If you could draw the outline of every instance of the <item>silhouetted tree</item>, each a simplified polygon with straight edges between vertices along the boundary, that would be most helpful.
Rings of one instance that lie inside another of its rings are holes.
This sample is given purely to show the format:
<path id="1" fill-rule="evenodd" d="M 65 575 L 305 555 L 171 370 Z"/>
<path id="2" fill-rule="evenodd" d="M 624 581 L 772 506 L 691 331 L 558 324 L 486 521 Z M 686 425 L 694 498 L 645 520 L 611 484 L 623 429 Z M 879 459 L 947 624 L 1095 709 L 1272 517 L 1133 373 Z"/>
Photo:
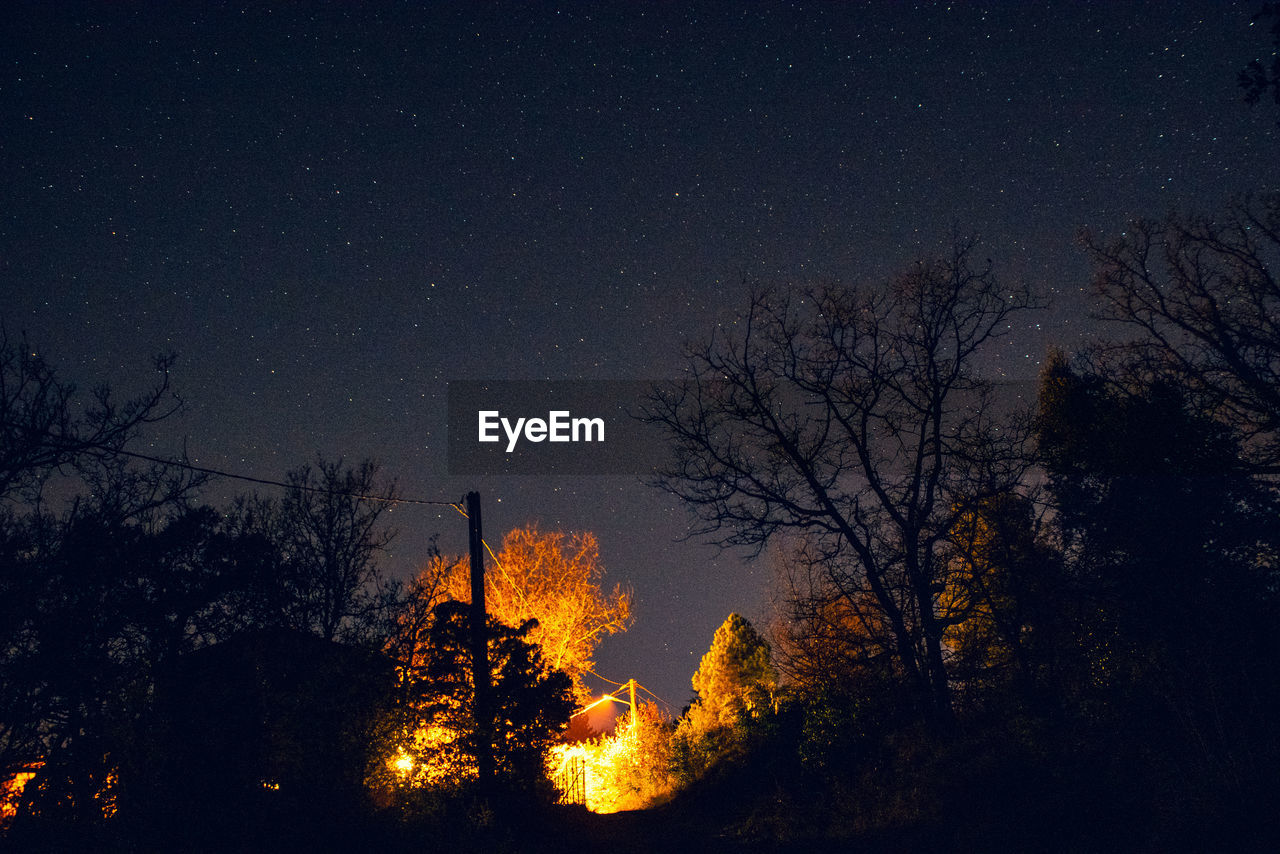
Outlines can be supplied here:
<path id="1" fill-rule="evenodd" d="M 117 400 L 105 384 L 94 388 L 87 401 L 80 399 L 73 384 L 59 378 L 57 373 L 25 338 L 15 342 L 0 328 L 0 500 L 12 499 L 14 491 L 38 487 L 45 476 L 62 467 L 75 469 L 120 450 L 146 426 L 176 414 L 182 403 L 169 389 L 169 372 L 173 356 L 157 357 L 153 362 L 160 379 L 144 394 L 126 401 Z"/>
<path id="2" fill-rule="evenodd" d="M 1276 104 L 1280 105 L 1280 4 L 1266 2 L 1253 18 L 1253 22 L 1272 20 L 1269 32 L 1271 36 L 1271 59 L 1268 64 L 1259 59 L 1252 60 L 1239 72 L 1238 79 L 1239 86 L 1243 90 L 1246 103 L 1255 106 L 1270 89 Z"/>
<path id="3" fill-rule="evenodd" d="M 1275 797 L 1274 787 L 1264 781 L 1277 747 L 1269 722 L 1271 709 L 1280 696 L 1280 671 L 1275 662 L 1276 568 L 1280 545 L 1274 493 L 1252 476 L 1231 429 L 1192 406 L 1182 389 L 1158 378 L 1146 385 L 1073 369 L 1060 354 L 1047 363 L 1042 379 L 1039 425 L 1040 448 L 1048 470 L 1068 585 L 1058 605 L 1068 613 L 1073 632 L 1058 636 L 1074 648 L 1075 666 L 1060 671 L 1078 709 L 1101 731 L 1123 732 L 1134 752 L 1149 751 L 1134 772 L 1159 774 L 1182 797 L 1197 802 L 1226 798 L 1242 803 Z"/>
<path id="4" fill-rule="evenodd" d="M 169 357 L 155 360 L 161 378 L 142 396 L 121 402 L 103 385 L 84 399 L 25 340 L 15 344 L 6 336 L 0 339 L 0 780 L 17 769 L 42 762 L 37 778 L 24 791 L 27 815 L 38 802 L 43 813 L 101 818 L 115 757 L 147 695 L 145 674 L 158 655 L 187 639 L 194 620 L 204 621 L 202 581 L 184 573 L 158 543 L 188 510 L 202 476 L 158 465 L 142 466 L 123 453 L 144 427 L 175 413 L 181 405 L 168 388 Z M 45 486 L 52 477 L 58 477 L 57 495 L 47 496 Z"/>
<path id="5" fill-rule="evenodd" d="M 469 604 L 448 600 L 435 607 L 425 654 L 412 669 L 402 709 L 400 731 L 387 744 L 388 759 L 401 752 L 413 760 L 411 768 L 403 773 L 423 785 L 457 785 L 475 776 L 478 733 L 474 721 L 474 691 L 471 676 Z M 492 753 L 500 780 L 526 787 L 543 779 L 543 758 L 555 737 L 567 727 L 573 704 L 570 677 L 546 665 L 537 646 L 526 640 L 534 621 L 513 628 L 490 618 L 488 628 L 491 687 L 490 701 L 495 720 Z"/>
<path id="6" fill-rule="evenodd" d="M 1037 707 L 1045 703 L 1048 674 L 1044 672 L 1056 654 L 1057 616 L 1058 556 L 1039 536 L 1033 498 L 1009 492 L 972 503 L 949 533 L 950 557 L 940 597 L 947 624 L 945 639 L 954 680 L 971 703 L 1008 702 L 1009 696 L 1001 688 L 1012 687 L 1016 699 Z"/>
<path id="7" fill-rule="evenodd" d="M 895 682 L 900 671 L 893 662 L 893 631 L 871 592 L 849 593 L 836 584 L 825 563 L 810 543 L 797 538 L 780 545 L 771 556 L 774 572 L 772 592 L 777 615 L 769 627 L 775 665 L 787 683 L 808 693 L 826 693 L 830 691 L 875 693 Z"/>
<path id="8" fill-rule="evenodd" d="M 1234 204 L 1219 218 L 1171 216 L 1161 223 L 1142 219 L 1130 224 L 1122 236 L 1106 242 L 1085 233 L 1083 240 L 1096 266 L 1095 285 L 1109 317 L 1133 329 L 1138 335 L 1111 352 L 1138 381 L 1161 377 L 1185 389 L 1196 406 L 1239 432 L 1252 463 L 1267 473 L 1280 472 L 1280 288 L 1275 267 L 1280 249 L 1280 194 L 1272 193 Z"/>
<path id="9" fill-rule="evenodd" d="M 82 501 L 66 519 L 44 519 L 41 544 L 10 566 L 26 581 L 16 592 L 23 607 L 3 654 L 4 690 L 0 703 L 5 760 L 17 763 L 40 762 L 40 773 L 24 792 L 24 815 L 50 821 L 90 823 L 125 805 L 150 774 L 142 743 L 149 728 L 157 674 L 175 666 L 187 653 L 225 640 L 247 627 L 239 605 L 255 553 L 241 549 L 238 540 L 224 529 L 220 515 L 208 508 L 169 507 L 167 518 L 119 518 L 119 502 L 108 501 L 109 513 Z"/>
<path id="10" fill-rule="evenodd" d="M 402 677 L 406 680 L 415 669 L 423 665 L 429 649 L 436 607 L 450 598 L 451 578 L 466 562 L 461 558 L 447 558 L 440 554 L 433 538 L 428 547 L 428 554 L 421 567 L 410 579 L 394 588 L 394 596 L 389 606 L 390 617 L 384 651 L 400 664 Z"/>
<path id="11" fill-rule="evenodd" d="M 329 835 L 362 818 L 372 807 L 364 781 L 378 723 L 393 702 L 394 662 L 379 653 L 319 639 L 313 634 L 282 628 L 243 631 L 225 642 L 188 653 L 157 674 L 154 706 L 138 744 L 146 767 L 137 767 L 129 805 L 143 812 L 123 816 L 136 822 L 149 849 L 227 850 L 257 847 L 263 835 L 286 829 L 300 841 L 312 838 L 323 847 L 337 844 Z"/>
<path id="12" fill-rule="evenodd" d="M 288 490 L 280 501 L 259 497 L 241 499 L 233 512 L 238 528 L 267 540 L 277 551 L 277 566 L 272 574 L 261 579 L 258 604 L 260 622 L 309 632 L 325 639 L 381 645 L 392 630 L 394 594 L 382 576 L 376 559 L 396 534 L 383 525 L 383 514 L 396 499 L 395 484 L 379 485 L 377 464 L 367 460 L 354 467 L 318 458 L 315 466 L 304 465 L 287 473 Z"/>
<path id="13" fill-rule="evenodd" d="M 998 414 L 992 385 L 978 376 L 975 361 L 985 345 L 1006 331 L 1011 314 L 1033 305 L 1026 288 L 1000 285 L 988 266 L 974 268 L 971 243 L 959 243 L 946 259 L 918 264 L 884 289 L 830 287 L 807 292 L 766 291 L 755 294 L 745 314 L 709 343 L 690 352 L 688 378 L 654 393 L 646 417 L 666 430 L 676 455 L 658 483 L 688 501 L 703 523 L 700 533 L 715 534 L 720 544 L 760 547 L 781 534 L 808 540 L 810 559 L 827 574 L 829 589 L 857 607 L 873 606 L 888 635 L 883 651 L 898 675 L 913 687 L 920 706 L 935 722 L 951 718 L 951 681 L 943 639 L 948 626 L 937 595 L 945 574 L 949 533 L 974 503 L 1014 490 L 1027 467 L 1020 433 Z"/>

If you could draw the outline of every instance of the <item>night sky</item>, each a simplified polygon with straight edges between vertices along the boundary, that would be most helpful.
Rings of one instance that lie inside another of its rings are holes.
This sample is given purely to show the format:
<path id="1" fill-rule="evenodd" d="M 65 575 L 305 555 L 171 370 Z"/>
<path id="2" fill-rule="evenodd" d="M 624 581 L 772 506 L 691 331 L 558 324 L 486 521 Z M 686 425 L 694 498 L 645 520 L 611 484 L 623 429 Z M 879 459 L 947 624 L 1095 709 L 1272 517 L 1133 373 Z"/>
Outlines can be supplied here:
<path id="1" fill-rule="evenodd" d="M 765 621 L 769 565 L 678 539 L 689 527 L 684 507 L 633 477 L 449 477 L 445 459 L 445 386 L 450 379 L 658 379 L 679 371 L 683 342 L 702 339 L 744 305 L 744 278 L 760 282 L 876 281 L 947 244 L 953 231 L 977 235 L 1003 277 L 1028 280 L 1054 307 L 1023 318 L 986 358 L 990 375 L 1029 386 L 1049 342 L 1075 348 L 1098 333 L 1086 314 L 1088 266 L 1074 239 L 1081 227 L 1114 234 L 1130 216 L 1219 207 L 1233 194 L 1280 187 L 1276 109 L 1242 105 L 1235 71 L 1270 50 L 1264 30 L 1249 21 L 1261 3 L 1096 4 L 573 4 L 285 5 L 6 3 L 0 17 L 0 288 L 3 323 L 85 388 L 106 381 L 126 394 L 147 384 L 150 354 L 177 352 L 174 381 L 190 408 L 134 449 L 273 480 L 314 455 L 378 458 L 406 497 L 455 500 L 472 488 L 482 493 L 487 540 L 525 522 L 597 533 L 610 578 L 634 587 L 636 625 L 599 648 L 599 672 L 616 680 L 636 678 L 679 708 L 714 630 L 732 609 Z M 433 532 L 447 551 L 466 550 L 466 522 L 455 513 L 401 505 L 389 517 L 401 531 L 386 569 L 411 572 Z M 209 493 L 213 501 L 247 487 L 225 482 Z"/>

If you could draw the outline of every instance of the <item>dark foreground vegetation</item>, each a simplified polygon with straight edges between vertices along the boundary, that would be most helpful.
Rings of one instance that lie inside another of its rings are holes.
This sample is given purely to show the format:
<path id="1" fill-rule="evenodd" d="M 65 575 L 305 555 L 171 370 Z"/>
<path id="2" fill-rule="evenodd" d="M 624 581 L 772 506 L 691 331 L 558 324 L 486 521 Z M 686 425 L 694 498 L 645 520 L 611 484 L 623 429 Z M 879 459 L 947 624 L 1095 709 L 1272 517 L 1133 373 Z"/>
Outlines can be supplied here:
<path id="1" fill-rule="evenodd" d="M 691 351 L 686 381 L 656 395 L 649 414 L 671 437 L 677 455 L 660 482 L 690 501 L 711 538 L 766 551 L 777 569 L 780 618 L 774 628 L 773 660 L 780 677 L 768 704 L 745 702 L 739 722 L 721 735 L 705 775 L 672 804 L 721 807 L 744 840 L 831 841 L 883 850 L 1273 850 L 1278 840 L 1280 742 L 1271 712 L 1280 700 L 1277 454 L 1280 401 L 1280 197 L 1241 201 L 1216 217 L 1132 223 L 1119 240 L 1082 239 L 1095 264 L 1096 311 L 1112 321 L 1110 342 L 1079 354 L 1050 353 L 1027 411 L 1010 404 L 980 355 L 1035 303 L 1031 293 L 998 280 L 963 242 L 946 258 L 918 265 L 884 289 L 760 290 L 733 331 Z"/>
<path id="2" fill-rule="evenodd" d="M 376 558 L 389 539 L 378 510 L 395 494 L 373 467 L 321 461 L 293 472 L 280 499 L 248 496 L 219 509 L 199 502 L 204 474 L 131 456 L 130 443 L 171 411 L 167 381 L 125 404 L 104 391 L 86 403 L 22 342 L 4 342 L 0 394 L 0 779 L 6 782 L 2 841 L 15 850 L 748 851 L 1265 851 L 1279 848 L 1280 599 L 1280 284 L 1280 196 L 1243 201 L 1218 216 L 1134 224 L 1115 242 L 1088 238 L 1098 310 L 1114 321 L 1114 342 L 1080 354 L 1051 353 L 1024 407 L 993 383 L 983 354 L 1035 300 L 1030 290 L 999 281 L 968 242 L 880 287 L 757 291 L 733 332 L 692 351 L 684 383 L 654 390 L 647 417 L 668 435 L 674 455 L 659 482 L 688 500 L 708 537 L 760 552 L 776 569 L 778 617 L 764 637 L 738 615 L 725 620 L 692 682 L 698 696 L 676 723 L 636 717 L 630 769 L 609 784 L 649 810 L 600 815 L 558 804 L 543 761 L 582 693 L 573 676 L 590 665 L 591 645 L 546 661 L 557 629 L 586 613 L 594 635 L 626 626 L 629 598 L 602 595 L 592 541 L 522 532 L 507 542 L 509 601 L 539 599 L 538 622 L 514 608 L 488 624 L 493 726 L 476 728 L 468 614 L 453 562 L 439 557 L 406 583 L 382 578 Z M 520 567 L 520 553 L 551 559 L 561 588 Z M 495 780 L 476 780 L 480 752 L 495 757 Z"/>

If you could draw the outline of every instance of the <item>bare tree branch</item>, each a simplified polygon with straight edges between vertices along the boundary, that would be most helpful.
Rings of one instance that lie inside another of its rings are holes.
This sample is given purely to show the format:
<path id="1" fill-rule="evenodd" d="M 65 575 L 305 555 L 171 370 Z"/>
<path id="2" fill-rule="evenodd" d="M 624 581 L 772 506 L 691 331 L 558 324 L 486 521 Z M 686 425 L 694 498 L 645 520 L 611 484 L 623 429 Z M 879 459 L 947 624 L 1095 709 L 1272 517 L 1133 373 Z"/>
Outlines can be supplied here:
<path id="1" fill-rule="evenodd" d="M 976 373 L 976 355 L 1005 329 L 1010 315 L 1035 304 L 1026 288 L 999 285 L 990 268 L 971 266 L 972 242 L 958 242 L 950 257 L 917 265 L 880 292 L 857 287 L 757 291 L 733 331 L 689 352 L 686 379 L 655 390 L 647 404 L 646 419 L 666 430 L 675 455 L 656 483 L 688 501 L 699 522 L 696 530 L 724 546 L 745 546 L 757 553 L 776 537 L 801 537 L 808 560 L 826 572 L 817 603 L 806 603 L 810 620 L 830 622 L 829 613 L 842 613 L 840 621 L 870 625 L 891 644 L 883 649 L 918 690 L 923 705 L 940 718 L 951 714 L 943 635 L 951 617 L 938 611 L 949 539 L 966 507 L 1017 487 L 1027 467 L 1021 447 L 1027 433 L 993 414 L 993 387 Z M 843 611 L 823 602 L 833 592 L 843 597 Z M 875 618 L 864 612 L 874 602 Z"/>

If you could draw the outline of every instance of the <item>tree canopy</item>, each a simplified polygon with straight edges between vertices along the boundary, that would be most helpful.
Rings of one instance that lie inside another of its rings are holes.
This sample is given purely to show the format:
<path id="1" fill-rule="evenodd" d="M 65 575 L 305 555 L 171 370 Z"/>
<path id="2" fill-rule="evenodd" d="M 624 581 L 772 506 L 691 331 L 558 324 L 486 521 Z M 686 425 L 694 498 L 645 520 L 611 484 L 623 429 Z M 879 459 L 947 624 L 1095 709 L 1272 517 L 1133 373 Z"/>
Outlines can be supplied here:
<path id="1" fill-rule="evenodd" d="M 580 698 L 588 696 L 581 677 L 594 668 L 594 650 L 605 637 L 625 630 L 631 619 L 631 592 L 616 584 L 608 592 L 603 588 L 605 571 L 596 537 L 589 532 L 542 531 L 532 525 L 508 531 L 495 558 L 488 563 L 485 578 L 485 602 L 487 613 L 512 626 L 535 620 L 527 639 L 538 646 L 545 661 L 551 668 L 565 671 L 573 680 Z M 446 566 L 448 594 L 459 601 L 470 602 L 469 568 L 464 562 L 439 560 L 429 573 Z"/>
<path id="2" fill-rule="evenodd" d="M 709 726 L 730 726 L 736 724 L 742 715 L 757 707 L 768 703 L 777 684 L 777 676 L 772 665 L 770 646 L 746 618 L 732 612 L 716 631 L 710 649 L 702 658 L 698 669 L 692 677 L 692 685 L 698 696 L 697 703 Z"/>
<path id="3" fill-rule="evenodd" d="M 951 717 L 951 681 L 943 642 L 949 619 L 939 609 L 937 589 L 945 574 L 949 533 L 974 503 L 1017 489 L 1029 465 L 1022 446 L 1026 434 L 1002 416 L 991 383 L 980 376 L 978 360 L 985 346 L 1005 332 L 1011 315 L 1034 304 L 1027 288 L 999 283 L 989 264 L 975 265 L 972 242 L 957 242 L 949 256 L 916 264 L 884 286 L 759 290 L 730 330 L 689 351 L 687 379 L 655 390 L 645 416 L 665 431 L 675 450 L 657 484 L 684 498 L 703 523 L 699 530 L 725 545 L 744 545 L 759 550 L 771 540 L 788 537 L 806 541 L 804 554 L 825 577 L 825 587 L 858 608 L 872 607 L 885 631 L 879 650 L 913 687 L 920 711 L 941 724 Z"/>

